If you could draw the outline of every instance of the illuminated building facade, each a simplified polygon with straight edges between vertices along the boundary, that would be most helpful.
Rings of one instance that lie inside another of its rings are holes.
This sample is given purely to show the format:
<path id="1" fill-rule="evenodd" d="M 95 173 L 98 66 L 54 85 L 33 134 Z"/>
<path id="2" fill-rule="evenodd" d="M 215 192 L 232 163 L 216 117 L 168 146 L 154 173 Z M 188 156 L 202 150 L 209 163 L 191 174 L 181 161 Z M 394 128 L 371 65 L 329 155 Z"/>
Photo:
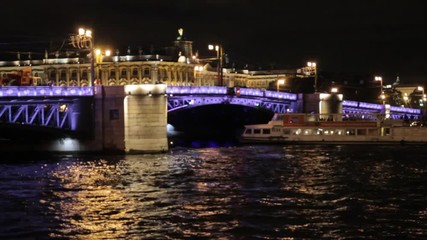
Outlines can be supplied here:
<path id="1" fill-rule="evenodd" d="M 166 48 L 166 53 L 158 54 L 144 54 L 141 50 L 134 54 L 129 50 L 123 55 L 118 51 L 114 52 L 112 56 L 101 55 L 96 57 L 94 69 L 95 79 L 95 84 L 100 84 L 108 86 L 142 84 L 154 84 L 161 83 L 170 86 L 220 86 L 216 67 L 212 66 L 212 61 L 206 61 L 193 56 L 192 41 L 187 41 L 181 33 L 174 42 L 174 46 Z M 42 59 L 31 58 L 25 59 L 19 55 L 15 61 L 0 61 L 0 78 L 4 78 L 10 73 L 18 72 L 24 69 L 31 69 L 30 75 L 40 79 L 30 84 L 35 85 L 74 86 L 91 86 L 91 70 L 90 57 L 77 52 L 67 51 L 65 52 L 55 52 L 51 54 L 46 53 Z M 266 89 L 271 89 L 275 88 L 277 81 L 295 74 L 291 71 L 280 70 L 272 71 L 238 71 L 231 69 L 223 68 L 222 85 L 232 87 L 242 87 Z M 8 85 L 4 81 L 1 85 Z"/>

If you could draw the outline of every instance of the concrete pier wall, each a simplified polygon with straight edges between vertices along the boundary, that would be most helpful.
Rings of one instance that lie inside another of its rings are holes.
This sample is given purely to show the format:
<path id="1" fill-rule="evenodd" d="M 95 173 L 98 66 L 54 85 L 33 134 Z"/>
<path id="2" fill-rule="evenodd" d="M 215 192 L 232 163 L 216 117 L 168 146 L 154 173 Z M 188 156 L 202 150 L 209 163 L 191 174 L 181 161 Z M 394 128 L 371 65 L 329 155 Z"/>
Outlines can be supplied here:
<path id="1" fill-rule="evenodd" d="M 162 84 L 158 84 L 154 85 L 129 85 L 125 86 L 125 92 L 126 96 L 124 100 L 125 132 L 125 150 L 127 153 L 148 152 L 164 152 L 168 150 L 167 131 L 167 108 L 166 85 Z"/>

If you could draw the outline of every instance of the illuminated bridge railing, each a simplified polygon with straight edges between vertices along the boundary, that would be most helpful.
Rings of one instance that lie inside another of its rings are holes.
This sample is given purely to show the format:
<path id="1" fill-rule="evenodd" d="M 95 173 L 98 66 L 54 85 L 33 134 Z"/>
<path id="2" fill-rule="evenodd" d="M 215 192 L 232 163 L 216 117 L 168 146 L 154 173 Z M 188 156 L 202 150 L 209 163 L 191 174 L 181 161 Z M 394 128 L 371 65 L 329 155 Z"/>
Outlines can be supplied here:
<path id="1" fill-rule="evenodd" d="M 223 87 L 209 86 L 211 87 L 203 86 L 197 86 L 193 87 L 187 86 L 188 87 L 176 86 L 167 86 L 166 91 L 167 94 L 177 94 L 181 95 L 200 94 L 220 94 L 224 95 L 227 94 L 227 87 Z"/>
<path id="2" fill-rule="evenodd" d="M 168 86 L 166 90 L 166 94 L 190 95 L 212 95 L 210 94 L 217 95 L 226 95 L 230 93 L 228 87 L 206 86 L 195 86 L 197 87 L 189 86 Z M 233 92 L 235 95 L 238 91 L 238 95 L 243 96 L 263 98 L 269 98 L 289 100 L 297 100 L 297 94 L 291 93 L 272 91 L 260 89 L 248 88 L 233 88 Z"/>
<path id="3" fill-rule="evenodd" d="M 344 111 L 361 111 L 365 110 L 369 112 L 384 112 L 388 109 L 391 115 L 395 117 L 399 117 L 403 115 L 415 116 L 418 117 L 422 115 L 422 113 L 420 109 L 408 108 L 379 104 L 362 102 L 343 100 L 343 105 Z"/>
<path id="4" fill-rule="evenodd" d="M 168 86 L 165 92 L 169 95 L 168 100 L 168 112 L 175 111 L 181 109 L 190 108 L 200 106 L 216 104 L 230 104 L 253 107 L 266 109 L 278 113 L 284 113 L 294 109 L 296 106 L 297 95 L 296 94 L 273 91 L 268 91 L 260 89 L 242 88 L 235 88 L 231 89 L 226 87 L 181 87 Z"/>
<path id="5" fill-rule="evenodd" d="M 3 97 L 41 97 L 50 96 L 55 97 L 55 96 L 59 97 L 74 96 L 93 96 L 94 92 L 92 87 L 82 87 L 78 86 L 74 87 L 45 86 L 8 86 L 6 87 L 0 87 L 0 98 Z"/>

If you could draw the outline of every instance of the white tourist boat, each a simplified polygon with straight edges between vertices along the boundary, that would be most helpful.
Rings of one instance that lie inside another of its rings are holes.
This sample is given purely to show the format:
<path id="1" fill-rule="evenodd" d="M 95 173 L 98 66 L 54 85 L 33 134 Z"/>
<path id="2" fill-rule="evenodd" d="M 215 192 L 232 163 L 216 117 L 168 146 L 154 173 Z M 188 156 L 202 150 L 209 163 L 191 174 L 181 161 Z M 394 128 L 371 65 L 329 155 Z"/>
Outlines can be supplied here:
<path id="1" fill-rule="evenodd" d="M 288 113 L 284 114 L 275 114 L 272 119 L 266 124 L 262 124 L 246 125 L 240 140 L 245 143 L 308 143 L 331 144 L 342 144 L 367 143 L 372 144 L 399 143 L 427 143 L 427 127 L 424 127 L 414 121 L 410 121 L 403 116 L 397 119 L 387 119 L 383 114 L 309 114 Z"/>

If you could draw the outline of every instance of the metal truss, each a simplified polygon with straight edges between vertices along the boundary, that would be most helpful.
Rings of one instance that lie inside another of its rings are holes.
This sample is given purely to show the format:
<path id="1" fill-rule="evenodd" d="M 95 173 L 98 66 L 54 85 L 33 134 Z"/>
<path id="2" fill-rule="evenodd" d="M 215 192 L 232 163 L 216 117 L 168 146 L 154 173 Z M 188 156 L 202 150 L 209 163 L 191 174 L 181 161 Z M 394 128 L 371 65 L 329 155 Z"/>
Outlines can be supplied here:
<path id="1" fill-rule="evenodd" d="M 207 96 L 197 95 L 199 96 L 174 96 L 168 97 L 168 112 L 186 108 L 191 108 L 205 105 L 220 104 L 232 104 L 236 105 L 247 106 L 255 108 L 260 108 L 271 111 L 277 113 L 285 113 L 294 107 L 294 102 L 289 100 L 284 100 L 280 101 L 276 100 L 272 100 L 267 98 L 253 98 L 230 95 L 216 96 L 211 95 Z"/>
<path id="2" fill-rule="evenodd" d="M 60 100 L 22 100 L 0 101 L 0 123 L 20 124 L 65 129 L 70 129 L 70 123 L 69 118 L 73 108 L 73 100 Z"/>

